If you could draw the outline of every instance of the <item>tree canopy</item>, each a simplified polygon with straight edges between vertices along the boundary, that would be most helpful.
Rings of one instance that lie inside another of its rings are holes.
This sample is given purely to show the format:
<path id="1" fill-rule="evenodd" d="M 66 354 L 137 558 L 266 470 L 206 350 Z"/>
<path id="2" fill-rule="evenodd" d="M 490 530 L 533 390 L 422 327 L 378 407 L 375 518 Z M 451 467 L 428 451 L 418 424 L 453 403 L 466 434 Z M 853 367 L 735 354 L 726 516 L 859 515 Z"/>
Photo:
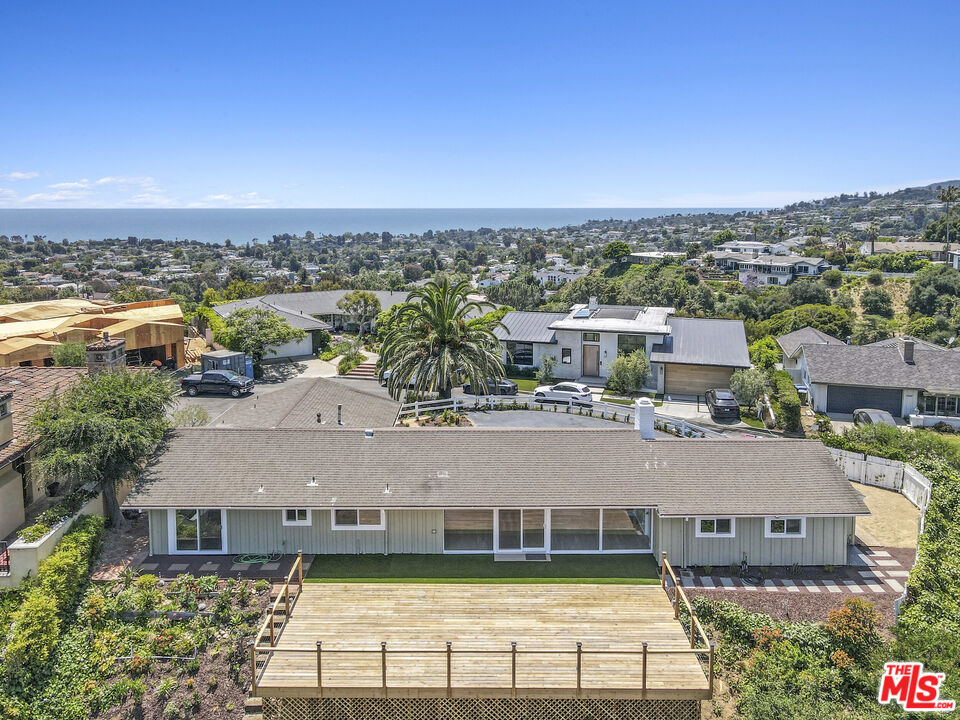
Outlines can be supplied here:
<path id="1" fill-rule="evenodd" d="M 84 343 L 80 342 L 65 342 L 54 347 L 52 351 L 55 366 L 68 367 L 82 367 L 86 366 L 86 347 Z"/>
<path id="2" fill-rule="evenodd" d="M 284 319 L 270 310 L 259 308 L 244 308 L 233 312 L 225 318 L 222 325 L 214 329 L 214 340 L 231 350 L 247 353 L 252 359 L 256 377 L 262 376 L 262 361 L 267 354 L 277 354 L 276 346 L 306 337 L 302 329 L 294 328 Z"/>
<path id="3" fill-rule="evenodd" d="M 364 327 L 380 313 L 381 309 L 380 301 L 374 293 L 362 290 L 357 290 L 345 294 L 337 303 L 337 307 L 358 323 L 360 335 L 364 333 Z"/>

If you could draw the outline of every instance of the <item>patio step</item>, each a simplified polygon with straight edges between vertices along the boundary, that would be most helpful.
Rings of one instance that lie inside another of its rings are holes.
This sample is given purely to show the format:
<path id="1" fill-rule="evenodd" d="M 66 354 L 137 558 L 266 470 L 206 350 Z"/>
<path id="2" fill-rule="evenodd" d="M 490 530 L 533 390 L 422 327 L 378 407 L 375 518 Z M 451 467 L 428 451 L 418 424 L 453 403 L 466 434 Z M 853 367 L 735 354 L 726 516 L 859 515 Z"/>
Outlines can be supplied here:
<path id="1" fill-rule="evenodd" d="M 262 698 L 258 697 L 246 697 L 244 704 L 244 717 L 248 720 L 259 720 L 262 716 Z"/>
<path id="2" fill-rule="evenodd" d="M 348 373 L 348 376 L 352 378 L 366 378 L 373 379 L 377 377 L 377 369 L 375 363 L 362 363 Z"/>

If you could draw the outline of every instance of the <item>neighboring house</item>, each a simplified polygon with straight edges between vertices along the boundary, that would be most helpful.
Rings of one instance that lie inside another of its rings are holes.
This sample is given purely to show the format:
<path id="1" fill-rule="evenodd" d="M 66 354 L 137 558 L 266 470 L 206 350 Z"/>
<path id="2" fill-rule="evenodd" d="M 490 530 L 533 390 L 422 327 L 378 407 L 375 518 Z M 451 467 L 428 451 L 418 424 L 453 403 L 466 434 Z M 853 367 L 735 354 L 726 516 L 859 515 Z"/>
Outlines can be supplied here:
<path id="1" fill-rule="evenodd" d="M 955 269 L 960 270 L 960 251 L 950 250 L 948 253 L 948 263 Z"/>
<path id="2" fill-rule="evenodd" d="M 782 351 L 782 361 L 783 369 L 791 373 L 795 381 L 799 381 L 798 350 L 802 344 L 845 344 L 843 341 L 814 328 L 808 326 L 781 336 L 776 339 Z"/>
<path id="3" fill-rule="evenodd" d="M 767 255 L 754 257 L 747 260 L 738 262 L 739 279 L 745 286 L 768 285 L 784 285 L 797 278 L 818 276 L 832 267 L 824 258 L 816 258 L 797 255 L 771 256 Z"/>
<path id="4" fill-rule="evenodd" d="M 758 241 L 732 240 L 715 246 L 717 250 L 733 253 L 786 255 L 790 253 L 790 249 L 785 243 L 766 243 Z"/>
<path id="5" fill-rule="evenodd" d="M 681 440 L 644 441 L 636 430 L 559 430 L 299 429 L 254 430 L 197 428 L 172 431 L 158 456 L 149 463 L 123 506 L 148 511 L 151 555 L 266 553 L 396 554 L 558 554 L 666 553 L 676 565 L 726 565 L 744 560 L 757 566 L 845 565 L 857 517 L 870 514 L 825 447 L 817 441 Z M 197 482 L 196 457 L 204 457 L 203 482 Z"/>
<path id="6" fill-rule="evenodd" d="M 0 369 L 0 541 L 25 523 L 27 508 L 46 496 L 31 468 L 34 439 L 27 430 L 37 404 L 66 389 L 87 372 L 86 368 L 20 366 Z"/>
<path id="7" fill-rule="evenodd" d="M 902 242 L 875 242 L 872 250 L 869 242 L 863 243 L 860 248 L 860 253 L 866 255 L 905 252 L 915 252 L 927 257 L 936 262 L 945 262 L 949 260 L 949 251 L 945 243 L 939 242 L 909 241 Z"/>
<path id="8" fill-rule="evenodd" d="M 794 354 L 800 371 L 802 383 L 808 387 L 813 408 L 816 412 L 850 413 L 859 408 L 873 408 L 885 410 L 898 417 L 915 415 L 930 419 L 922 424 L 932 424 L 941 419 L 960 424 L 960 354 L 921 346 L 913 338 L 901 337 L 894 344 L 858 346 L 842 344 L 801 344 Z"/>
<path id="9" fill-rule="evenodd" d="M 686 257 L 684 253 L 661 251 L 649 251 L 647 252 L 634 252 L 623 258 L 622 261 L 640 265 L 648 265 L 657 263 L 666 260 L 678 261 Z"/>
<path id="10" fill-rule="evenodd" d="M 567 313 L 509 311 L 503 318 L 504 327 L 494 331 L 503 346 L 504 362 L 523 367 L 539 367 L 545 355 L 553 356 L 557 362 L 553 374 L 560 379 L 608 378 L 611 364 L 618 355 L 643 349 L 652 363 L 648 389 L 655 392 L 679 395 L 699 395 L 711 388 L 728 387 L 731 374 L 737 369 L 749 368 L 750 360 L 742 321 L 672 317 L 674 308 L 599 305 L 594 297 L 589 304 L 574 305 Z"/>
<path id="11" fill-rule="evenodd" d="M 291 357 L 313 355 L 319 347 L 320 331 L 329 331 L 357 330 L 356 322 L 336 305 L 351 290 L 333 290 L 275 294 L 216 305 L 213 310 L 224 319 L 235 310 L 243 308 L 254 308 L 270 310 L 286 320 L 294 327 L 303 329 L 307 335 L 303 340 L 290 342 L 275 348 L 275 357 Z M 378 298 L 383 312 L 397 304 L 406 302 L 409 293 L 402 291 L 369 291 Z M 375 319 L 368 324 L 371 331 L 375 326 Z"/>
<path id="12" fill-rule="evenodd" d="M 554 267 L 535 271 L 531 274 L 542 286 L 551 283 L 558 286 L 585 276 L 590 272 L 586 269 L 575 269 L 571 267 L 564 269 Z"/>
<path id="13" fill-rule="evenodd" d="M 68 299 L 0 305 L 0 367 L 25 366 L 53 366 L 53 348 L 64 342 L 91 342 L 105 329 L 113 336 L 126 340 L 126 351 L 132 364 L 150 364 L 156 361 L 165 362 L 172 357 L 179 368 L 185 364 L 184 340 L 185 332 L 182 311 L 174 300 L 166 299 L 120 304 L 102 301 L 72 298 Z"/>

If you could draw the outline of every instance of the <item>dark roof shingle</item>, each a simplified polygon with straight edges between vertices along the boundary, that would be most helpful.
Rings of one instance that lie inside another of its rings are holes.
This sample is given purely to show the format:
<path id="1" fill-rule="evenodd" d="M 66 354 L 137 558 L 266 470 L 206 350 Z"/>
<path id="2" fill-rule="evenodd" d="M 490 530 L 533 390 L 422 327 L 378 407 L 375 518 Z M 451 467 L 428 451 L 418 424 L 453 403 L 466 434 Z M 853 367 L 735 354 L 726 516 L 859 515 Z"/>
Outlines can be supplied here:
<path id="1" fill-rule="evenodd" d="M 937 392 L 960 393 L 960 355 L 939 350 L 915 348 L 913 364 L 905 362 L 898 347 L 856 346 L 843 344 L 839 345 L 811 345 L 803 344 L 802 349 L 811 382 L 815 383 L 890 388 L 909 388 Z"/>

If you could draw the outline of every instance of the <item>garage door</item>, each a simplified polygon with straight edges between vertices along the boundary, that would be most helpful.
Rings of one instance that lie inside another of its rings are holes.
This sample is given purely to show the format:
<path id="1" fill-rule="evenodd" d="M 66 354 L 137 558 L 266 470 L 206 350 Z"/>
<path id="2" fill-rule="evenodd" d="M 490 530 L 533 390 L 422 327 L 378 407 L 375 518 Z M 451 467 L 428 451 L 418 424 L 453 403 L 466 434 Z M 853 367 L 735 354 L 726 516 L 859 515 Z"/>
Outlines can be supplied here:
<path id="1" fill-rule="evenodd" d="M 902 410 L 902 390 L 854 386 L 827 385 L 827 412 L 846 413 L 852 413 L 855 409 L 866 408 L 886 410 L 896 417 L 900 417 Z"/>
<path id="2" fill-rule="evenodd" d="M 728 388 L 733 369 L 725 367 L 694 365 L 666 364 L 664 368 L 665 376 L 664 385 L 666 394 L 683 395 L 702 395 L 707 389 L 718 388 Z"/>

